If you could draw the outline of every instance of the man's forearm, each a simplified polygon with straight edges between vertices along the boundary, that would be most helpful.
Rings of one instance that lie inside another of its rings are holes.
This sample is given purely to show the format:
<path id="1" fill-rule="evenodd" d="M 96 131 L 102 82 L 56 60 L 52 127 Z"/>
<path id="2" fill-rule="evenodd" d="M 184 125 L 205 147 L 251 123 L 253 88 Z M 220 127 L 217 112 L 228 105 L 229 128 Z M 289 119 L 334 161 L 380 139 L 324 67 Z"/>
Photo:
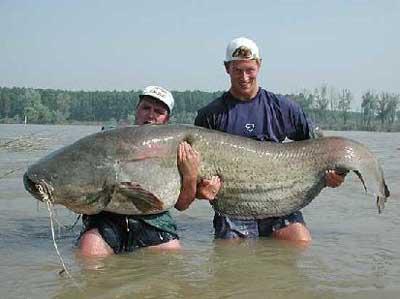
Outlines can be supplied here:
<path id="1" fill-rule="evenodd" d="M 181 190 L 177 201 L 174 207 L 180 211 L 186 210 L 195 199 L 196 193 L 197 178 L 183 178 L 182 183 Z"/>

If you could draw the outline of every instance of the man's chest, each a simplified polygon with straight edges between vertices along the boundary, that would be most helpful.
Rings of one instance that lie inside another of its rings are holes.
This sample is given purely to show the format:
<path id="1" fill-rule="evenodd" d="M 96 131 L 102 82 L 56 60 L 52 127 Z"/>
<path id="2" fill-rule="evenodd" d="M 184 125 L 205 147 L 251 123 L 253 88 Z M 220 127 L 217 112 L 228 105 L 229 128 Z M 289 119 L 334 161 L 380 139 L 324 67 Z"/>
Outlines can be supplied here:
<path id="1" fill-rule="evenodd" d="M 228 133 L 258 139 L 258 136 L 265 135 L 268 130 L 267 129 L 268 123 L 270 119 L 268 111 L 264 106 L 260 105 L 237 105 L 228 110 L 222 124 L 223 130 Z"/>

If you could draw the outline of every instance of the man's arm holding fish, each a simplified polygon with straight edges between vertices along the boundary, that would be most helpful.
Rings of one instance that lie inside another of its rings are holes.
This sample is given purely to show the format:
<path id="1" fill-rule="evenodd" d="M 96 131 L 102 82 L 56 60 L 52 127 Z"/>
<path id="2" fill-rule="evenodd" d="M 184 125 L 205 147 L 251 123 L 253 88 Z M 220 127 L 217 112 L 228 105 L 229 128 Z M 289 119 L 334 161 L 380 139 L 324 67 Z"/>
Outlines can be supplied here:
<path id="1" fill-rule="evenodd" d="M 187 143 L 183 142 L 179 144 L 177 154 L 177 164 L 181 177 L 182 182 L 181 185 L 181 189 L 175 208 L 181 211 L 186 210 L 195 199 L 196 198 L 210 200 L 214 199 L 220 188 L 222 183 L 219 177 L 215 176 L 209 180 L 201 179 L 199 183 L 197 179 L 201 159 L 200 154 Z"/>
<path id="2" fill-rule="evenodd" d="M 175 208 L 181 211 L 187 209 L 192 202 L 195 198 L 197 186 L 197 178 L 198 170 L 200 162 L 200 156 L 198 152 L 193 149 L 190 145 L 185 142 L 179 144 L 177 152 L 177 164 L 181 177 L 181 188 L 179 196 L 177 201 L 175 205 Z"/>
<path id="3" fill-rule="evenodd" d="M 314 139 L 324 137 L 324 132 L 310 120 L 302 109 L 298 105 L 289 102 L 289 106 L 290 108 L 284 118 L 288 120 L 292 127 L 289 131 L 287 138 L 294 141 L 298 141 L 308 139 Z M 345 177 L 347 173 L 334 170 L 328 170 L 325 174 L 325 185 L 328 187 L 335 188 L 340 186 L 344 181 Z M 292 129 L 295 128 L 295 130 Z"/>
<path id="4" fill-rule="evenodd" d="M 341 173 L 334 170 L 328 170 L 325 175 L 326 185 L 327 186 L 333 188 L 339 187 L 344 181 L 346 174 L 347 173 Z"/>
<path id="5" fill-rule="evenodd" d="M 345 177 L 348 174 L 345 172 L 341 172 L 334 170 L 327 170 L 325 174 L 325 183 L 327 187 L 335 188 L 340 186 L 344 181 Z M 313 123 L 310 125 L 313 127 L 310 131 L 309 138 L 313 139 L 321 137 L 325 136 L 324 135 L 323 131 L 318 127 L 314 127 Z"/>

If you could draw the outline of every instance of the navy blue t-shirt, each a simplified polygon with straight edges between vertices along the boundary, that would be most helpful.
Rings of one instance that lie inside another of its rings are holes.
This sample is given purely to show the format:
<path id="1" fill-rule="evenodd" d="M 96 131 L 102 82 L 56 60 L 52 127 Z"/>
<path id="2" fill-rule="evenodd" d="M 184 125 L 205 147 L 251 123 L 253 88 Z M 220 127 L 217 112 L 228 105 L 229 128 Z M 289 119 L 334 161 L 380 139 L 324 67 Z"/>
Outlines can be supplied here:
<path id="1" fill-rule="evenodd" d="M 226 132 L 231 134 L 243 136 L 263 141 L 268 141 L 281 142 L 286 138 L 297 141 L 308 139 L 313 135 L 313 126 L 306 116 L 300 105 L 284 96 L 278 95 L 260 88 L 257 95 L 248 101 L 242 101 L 234 98 L 230 92 L 226 92 L 220 97 L 198 111 L 198 114 L 195 120 L 195 125 Z"/>

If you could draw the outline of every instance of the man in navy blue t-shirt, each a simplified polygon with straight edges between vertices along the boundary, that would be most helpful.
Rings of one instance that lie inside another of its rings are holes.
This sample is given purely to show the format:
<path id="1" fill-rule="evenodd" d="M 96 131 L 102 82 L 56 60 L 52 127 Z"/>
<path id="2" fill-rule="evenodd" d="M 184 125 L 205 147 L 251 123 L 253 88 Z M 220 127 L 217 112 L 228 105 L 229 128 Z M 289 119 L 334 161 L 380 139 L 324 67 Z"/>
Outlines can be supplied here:
<path id="1" fill-rule="evenodd" d="M 260 87 L 258 83 L 257 78 L 261 65 L 261 60 L 257 46 L 252 40 L 242 37 L 233 40 L 229 43 L 226 51 L 225 68 L 227 73 L 230 77 L 231 85 L 230 89 L 221 96 L 200 110 L 195 120 L 195 125 L 264 141 L 282 142 L 286 138 L 296 141 L 314 137 L 314 129 L 312 124 L 307 118 L 301 107 L 296 103 L 283 96 L 277 95 Z M 225 239 L 266 236 L 271 236 L 281 239 L 297 241 L 311 241 L 311 235 L 306 226 L 300 211 L 290 214 L 286 216 L 252 220 L 241 220 L 215 213 L 214 220 L 215 237 Z M 332 171 L 327 172 L 326 179 L 326 186 L 337 187 L 344 181 L 344 175 Z M 219 188 L 220 184 L 215 185 Z"/>

